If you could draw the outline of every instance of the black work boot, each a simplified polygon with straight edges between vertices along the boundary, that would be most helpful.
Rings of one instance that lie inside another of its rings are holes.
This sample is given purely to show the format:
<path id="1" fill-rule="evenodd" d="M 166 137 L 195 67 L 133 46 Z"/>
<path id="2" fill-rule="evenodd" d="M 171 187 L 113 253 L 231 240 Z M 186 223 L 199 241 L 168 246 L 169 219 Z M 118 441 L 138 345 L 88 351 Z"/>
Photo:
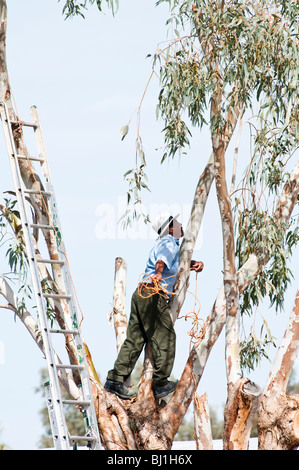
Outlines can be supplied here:
<path id="1" fill-rule="evenodd" d="M 114 394 L 123 399 L 131 399 L 137 396 L 137 394 L 132 391 L 131 391 L 121 382 L 116 381 L 107 379 L 104 388 L 107 391 Z"/>
<path id="2" fill-rule="evenodd" d="M 174 391 L 178 383 L 178 381 L 172 382 L 174 381 L 168 381 L 167 384 L 159 387 L 153 387 L 155 398 L 161 398 L 165 396 L 166 396 Z"/>

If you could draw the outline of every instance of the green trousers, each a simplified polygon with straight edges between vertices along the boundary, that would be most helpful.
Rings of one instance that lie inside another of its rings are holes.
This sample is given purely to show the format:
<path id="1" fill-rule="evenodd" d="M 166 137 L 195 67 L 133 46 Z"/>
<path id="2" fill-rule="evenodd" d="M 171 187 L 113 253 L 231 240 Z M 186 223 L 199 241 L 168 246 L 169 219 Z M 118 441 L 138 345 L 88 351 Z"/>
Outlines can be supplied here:
<path id="1" fill-rule="evenodd" d="M 165 385 L 172 371 L 175 355 L 176 337 L 167 300 L 160 295 L 156 294 L 148 298 L 140 297 L 137 288 L 132 297 L 130 317 L 127 330 L 127 336 L 120 350 L 113 369 L 108 372 L 107 379 L 123 382 L 132 372 L 145 344 L 149 343 L 152 349 L 154 366 L 152 385 L 156 387 Z M 143 293 L 147 296 L 148 290 L 143 286 Z"/>

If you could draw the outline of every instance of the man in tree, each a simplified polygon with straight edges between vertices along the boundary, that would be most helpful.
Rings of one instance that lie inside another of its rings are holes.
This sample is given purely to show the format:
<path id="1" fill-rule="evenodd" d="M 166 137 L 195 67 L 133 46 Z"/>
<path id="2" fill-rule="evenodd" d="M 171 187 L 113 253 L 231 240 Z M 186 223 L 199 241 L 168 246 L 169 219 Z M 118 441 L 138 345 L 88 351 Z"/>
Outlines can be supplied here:
<path id="1" fill-rule="evenodd" d="M 161 398 L 173 392 L 177 383 L 168 380 L 172 370 L 175 356 L 176 337 L 169 309 L 169 301 L 173 293 L 173 289 L 177 279 L 179 260 L 179 240 L 184 234 L 182 224 L 177 221 L 179 214 L 173 216 L 166 212 L 159 215 L 152 226 L 159 236 L 149 255 L 144 276 L 132 297 L 130 318 L 127 331 L 127 336 L 120 350 L 113 369 L 109 371 L 105 385 L 105 389 L 123 399 L 131 399 L 137 395 L 124 385 L 125 380 L 129 377 L 138 359 L 145 344 L 149 343 L 152 349 L 154 365 L 152 387 L 156 398 Z M 203 268 L 203 263 L 192 260 L 190 269 L 200 272 Z"/>

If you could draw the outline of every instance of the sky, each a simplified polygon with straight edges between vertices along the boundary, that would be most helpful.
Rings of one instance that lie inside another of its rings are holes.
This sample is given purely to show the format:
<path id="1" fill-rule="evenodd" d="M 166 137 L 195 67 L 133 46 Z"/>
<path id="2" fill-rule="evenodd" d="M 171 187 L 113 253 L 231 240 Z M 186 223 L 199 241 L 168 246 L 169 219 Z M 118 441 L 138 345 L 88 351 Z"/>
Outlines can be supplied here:
<path id="1" fill-rule="evenodd" d="M 7 58 L 10 81 L 18 113 L 22 120 L 30 121 L 30 107 L 35 104 L 39 110 L 62 227 L 63 236 L 76 290 L 84 316 L 82 324 L 83 335 L 91 351 L 95 365 L 103 382 L 116 357 L 115 334 L 108 320 L 112 307 L 115 257 L 123 257 L 127 263 L 127 310 L 129 314 L 130 298 L 144 269 L 148 253 L 154 242 L 155 235 L 151 228 L 141 223 L 124 233 L 118 221 L 126 207 L 127 184 L 123 178 L 124 173 L 135 166 L 136 113 L 151 73 L 151 59 L 146 56 L 155 52 L 167 38 L 165 24 L 169 12 L 165 4 L 155 8 L 153 0 L 143 0 L 141 9 L 139 0 L 126 0 L 114 18 L 107 9 L 101 15 L 94 6 L 86 14 L 86 19 L 77 18 L 65 21 L 62 15 L 62 4 L 54 0 L 8 0 Z M 8 310 L 0 309 L 0 440 L 13 449 L 35 449 L 43 431 L 39 411 L 45 404 L 44 397 L 34 392 L 40 383 L 40 371 L 45 365 L 45 360 L 21 323 Z M 180 213 L 181 221 L 186 225 L 197 181 L 210 155 L 211 147 L 208 131 L 195 131 L 191 147 L 182 158 L 160 164 L 163 153 L 162 122 L 156 119 L 156 110 L 159 82 L 154 75 L 142 103 L 140 131 L 145 151 L 150 192 L 145 192 L 143 202 L 152 219 L 159 211 L 166 210 Z M 200 301 L 200 314 L 204 318 L 209 314 L 222 282 L 222 247 L 218 208 L 213 187 L 207 205 L 202 227 L 193 257 L 204 262 L 204 271 L 198 277 L 197 295 Z M 198 395 L 207 392 L 210 405 L 221 414 L 226 398 L 226 387 L 223 334 L 213 349 L 198 389 Z M 182 319 L 176 321 L 177 352 L 173 373 L 179 378 L 188 357 L 190 323 Z M 0 152 L 1 164 L 0 185 L 1 193 L 13 187 L 5 141 L 0 131 Z M 279 339 L 283 334 L 296 291 L 294 282 L 286 298 L 286 314 L 275 317 L 273 334 Z M 267 360 L 250 378 L 263 386 L 271 365 Z M 249 131 L 245 125 L 240 152 L 241 168 L 248 154 Z M 191 294 L 186 300 L 183 313 L 193 309 L 194 300 Z M 122 142 L 120 129 L 130 121 L 130 131 Z M 195 293 L 195 275 L 190 283 L 190 291 Z M 28 143 L 34 154 L 33 143 L 28 135 Z M 298 264 L 295 268 L 295 277 L 299 275 Z"/>

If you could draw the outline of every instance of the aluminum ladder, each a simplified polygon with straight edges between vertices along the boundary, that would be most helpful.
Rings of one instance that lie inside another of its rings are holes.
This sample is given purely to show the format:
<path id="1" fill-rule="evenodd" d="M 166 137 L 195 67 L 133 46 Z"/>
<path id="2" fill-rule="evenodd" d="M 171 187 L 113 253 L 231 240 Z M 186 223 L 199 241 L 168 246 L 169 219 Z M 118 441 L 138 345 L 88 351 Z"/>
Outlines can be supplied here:
<path id="1" fill-rule="evenodd" d="M 32 123 L 20 122 L 14 122 L 10 120 L 8 109 L 4 102 L 0 102 L 0 110 L 13 178 L 21 220 L 34 294 L 38 313 L 49 377 L 48 381 L 45 385 L 45 391 L 55 450 L 69 450 L 76 448 L 78 441 L 85 441 L 91 450 L 101 450 L 101 445 L 86 358 L 80 326 L 78 322 L 77 305 L 66 256 L 65 249 L 61 235 L 61 227 L 45 147 L 37 106 L 31 108 Z M 41 230 L 45 228 L 55 230 L 59 260 L 37 259 L 35 252 L 32 230 Z M 61 265 L 66 292 L 53 294 L 44 292 L 38 266 L 40 262 Z M 58 369 L 70 369 L 77 372 L 80 376 L 81 384 L 81 395 L 80 400 L 63 400 L 61 393 L 58 375 Z M 18 125 L 31 127 L 34 131 L 35 139 L 39 157 L 18 154 L 13 135 L 13 126 Z M 47 200 L 48 214 L 52 225 L 46 226 L 32 223 L 28 216 L 28 206 L 25 199 L 27 195 L 39 193 Z M 19 159 L 40 162 L 41 168 L 43 191 L 29 189 L 25 189 L 21 175 L 19 163 Z M 68 329 L 53 329 L 48 318 L 46 302 L 50 298 L 60 301 L 67 301 L 68 305 L 69 317 L 66 323 Z M 57 357 L 53 345 L 53 335 L 57 335 L 62 338 L 66 334 L 70 335 L 75 345 L 77 354 L 76 364 L 67 363 L 63 364 L 57 362 Z M 80 406 L 83 413 L 85 436 L 71 436 L 67 428 L 64 405 Z"/>

